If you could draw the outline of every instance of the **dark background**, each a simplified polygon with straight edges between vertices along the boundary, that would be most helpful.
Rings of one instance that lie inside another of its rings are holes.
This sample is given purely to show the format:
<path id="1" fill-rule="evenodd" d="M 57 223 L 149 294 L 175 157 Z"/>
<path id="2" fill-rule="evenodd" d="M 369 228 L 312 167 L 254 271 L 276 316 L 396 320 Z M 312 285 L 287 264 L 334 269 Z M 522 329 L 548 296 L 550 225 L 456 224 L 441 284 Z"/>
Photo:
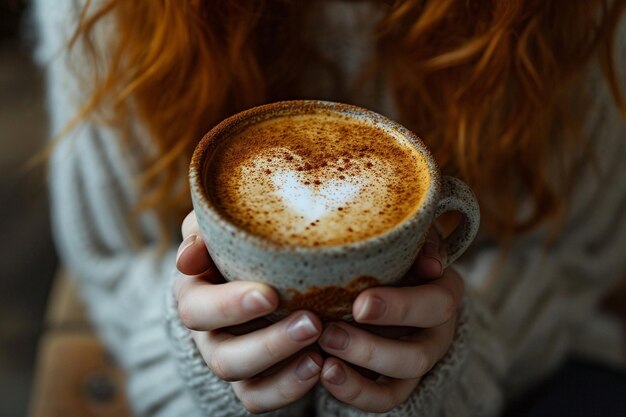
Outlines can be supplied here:
<path id="1" fill-rule="evenodd" d="M 41 165 L 33 169 L 26 169 L 26 164 L 42 147 L 47 137 L 47 119 L 43 94 L 42 74 L 33 63 L 32 54 L 35 35 L 28 16 L 27 2 L 20 0 L 0 0 L 0 243 L 0 417 L 25 416 L 31 388 L 37 344 L 42 329 L 48 294 L 57 263 L 56 256 L 50 234 L 45 177 L 45 168 Z"/>

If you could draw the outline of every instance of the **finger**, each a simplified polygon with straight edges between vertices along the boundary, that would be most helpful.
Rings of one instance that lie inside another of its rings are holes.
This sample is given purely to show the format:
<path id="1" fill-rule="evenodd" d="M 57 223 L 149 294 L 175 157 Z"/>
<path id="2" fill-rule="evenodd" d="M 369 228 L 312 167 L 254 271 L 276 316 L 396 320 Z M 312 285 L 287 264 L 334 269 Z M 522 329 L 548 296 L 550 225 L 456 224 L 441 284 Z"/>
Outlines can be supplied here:
<path id="1" fill-rule="evenodd" d="M 445 257 L 445 249 L 442 243 L 442 237 L 435 223 L 430 229 L 420 251 L 419 255 L 410 272 L 416 275 L 421 279 L 429 280 L 441 277 L 443 273 L 443 264 Z"/>
<path id="2" fill-rule="evenodd" d="M 419 378 L 425 374 L 444 356 L 453 340 L 455 328 L 455 323 L 452 321 L 436 328 L 422 330 L 414 336 L 399 340 L 382 337 L 343 323 L 333 323 L 325 329 L 320 339 L 319 343 L 324 351 L 347 362 L 392 378 L 407 379 Z"/>
<path id="3" fill-rule="evenodd" d="M 451 319 L 457 313 L 464 291 L 464 282 L 458 273 L 452 268 L 447 268 L 442 277 L 425 284 L 409 287 L 377 287 L 365 290 L 356 299 L 353 306 L 353 316 L 357 322 L 381 325 L 406 326 L 425 328 L 437 326 Z"/>
<path id="4" fill-rule="evenodd" d="M 336 358 L 330 358 L 325 361 L 320 378 L 322 384 L 329 393 L 338 400 L 342 402 L 366 412 L 381 413 L 390 411 L 398 405 L 405 402 L 418 385 L 419 379 L 398 380 L 400 379 L 389 380 L 383 379 L 377 382 L 368 379 Z"/>
<path id="5" fill-rule="evenodd" d="M 190 275 L 186 275 L 178 271 L 174 281 L 174 293 L 177 300 L 178 300 L 180 291 L 184 286 L 187 291 L 188 286 L 201 283 L 212 284 L 221 284 L 226 282 L 224 278 L 217 268 L 211 267 L 200 274 Z"/>
<path id="6" fill-rule="evenodd" d="M 176 266 L 180 272 L 186 275 L 198 275 L 210 268 L 216 268 L 209 255 L 197 222 L 195 213 L 192 211 L 186 216 L 181 228 L 184 239 L 178 248 L 176 255 Z"/>
<path id="7" fill-rule="evenodd" d="M 177 269 L 182 273 L 186 275 L 197 275 L 202 273 L 211 268 L 216 269 L 215 265 L 211 259 L 201 235 L 197 234 L 190 234 L 181 244 L 177 252 L 176 265 Z"/>
<path id="8" fill-rule="evenodd" d="M 212 284 L 200 276 L 178 278 L 182 282 L 177 285 L 178 314 L 183 324 L 190 329 L 208 331 L 243 323 L 268 314 L 278 306 L 279 301 L 278 296 L 272 288 L 262 283 L 245 281 L 234 281 L 216 285 Z"/>
<path id="9" fill-rule="evenodd" d="M 320 321 L 312 314 L 308 312 L 298 312 L 283 320 L 268 327 L 238 337 L 225 332 L 205 332 L 201 334 L 206 336 L 196 339 L 198 347 L 207 364 L 219 378 L 229 381 L 241 381 L 255 376 L 298 352 L 316 341 L 321 333 L 322 326 Z"/>
<path id="10" fill-rule="evenodd" d="M 311 352 L 305 352 L 279 371 L 267 377 L 257 378 L 232 383 L 233 390 L 243 405 L 250 413 L 257 414 L 275 410 L 283 407 L 298 400 L 311 390 L 319 380 L 319 376 L 324 361 L 319 354 Z"/>

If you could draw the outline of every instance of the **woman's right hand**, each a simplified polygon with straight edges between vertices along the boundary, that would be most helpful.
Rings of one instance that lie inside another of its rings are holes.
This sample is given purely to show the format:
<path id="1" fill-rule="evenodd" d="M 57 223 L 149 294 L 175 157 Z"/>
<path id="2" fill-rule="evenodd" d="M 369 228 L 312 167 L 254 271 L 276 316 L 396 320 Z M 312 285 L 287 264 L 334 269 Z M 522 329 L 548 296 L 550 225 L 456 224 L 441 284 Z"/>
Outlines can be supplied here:
<path id="1" fill-rule="evenodd" d="M 235 335 L 224 329 L 250 322 L 274 311 L 279 303 L 278 295 L 271 287 L 258 282 L 240 281 L 226 282 L 213 263 L 205 245 L 193 210 L 185 219 L 182 226 L 183 241 L 179 247 L 176 264 L 179 271 L 175 289 L 180 319 L 192 332 L 193 338 L 208 367 L 218 377 L 231 383 L 234 393 L 250 413 L 261 413 L 281 408 L 303 397 L 318 382 L 323 360 L 319 353 L 312 351 L 323 329 L 320 320 L 310 312 L 302 311 L 296 312 L 280 321 L 242 335 Z"/>

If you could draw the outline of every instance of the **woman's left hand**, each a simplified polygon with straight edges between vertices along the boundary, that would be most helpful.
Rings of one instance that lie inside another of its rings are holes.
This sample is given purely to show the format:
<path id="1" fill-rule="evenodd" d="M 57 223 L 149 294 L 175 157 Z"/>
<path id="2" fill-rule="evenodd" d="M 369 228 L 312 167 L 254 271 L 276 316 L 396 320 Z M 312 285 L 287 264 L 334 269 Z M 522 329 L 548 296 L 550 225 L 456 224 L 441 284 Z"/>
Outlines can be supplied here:
<path id="1" fill-rule="evenodd" d="M 327 325 L 319 341 L 321 348 L 331 356 L 325 360 L 321 374 L 321 382 L 330 394 L 340 401 L 367 412 L 386 412 L 407 400 L 422 378 L 448 351 L 454 339 L 457 313 L 464 291 L 464 284 L 459 274 L 453 268 L 441 269 L 441 257 L 436 256 L 439 241 L 435 232 L 431 231 L 428 242 L 408 275 L 422 284 L 413 286 L 372 288 L 361 293 L 354 303 L 353 312 L 357 326 L 342 322 L 334 322 Z M 381 335 L 391 335 L 395 330 L 404 329 L 406 334 L 407 327 L 412 328 L 407 336 L 390 338 Z M 358 371 L 354 367 L 372 371 L 380 376 L 375 381 Z M 368 331 L 357 325 L 375 325 Z"/>

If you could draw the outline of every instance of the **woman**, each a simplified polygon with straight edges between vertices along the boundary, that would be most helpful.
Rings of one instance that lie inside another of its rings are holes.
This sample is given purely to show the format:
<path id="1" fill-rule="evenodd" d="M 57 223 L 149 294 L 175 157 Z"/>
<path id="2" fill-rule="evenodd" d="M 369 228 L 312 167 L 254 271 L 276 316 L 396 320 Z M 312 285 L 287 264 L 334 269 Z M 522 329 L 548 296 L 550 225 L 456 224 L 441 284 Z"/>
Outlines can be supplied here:
<path id="1" fill-rule="evenodd" d="M 38 56 L 47 68 L 52 130 L 63 137 L 55 146 L 50 165 L 53 219 L 61 255 L 78 279 L 93 322 L 128 375 L 129 396 L 137 415 L 236 416 L 268 411 L 272 415 L 361 416 L 373 411 L 392 416 L 496 416 L 514 399 L 554 371 L 575 351 L 613 365 L 621 361 L 621 335 L 616 324 L 599 313 L 596 305 L 622 272 L 626 232 L 623 103 L 614 58 L 623 58 L 624 36 L 617 34 L 625 0 L 533 1 L 330 1 L 102 1 L 38 0 L 35 14 L 41 29 Z M 289 98 L 315 98 L 349 102 L 379 111 L 416 130 L 434 152 L 444 172 L 464 179 L 478 193 L 485 230 L 457 268 L 443 271 L 435 232 L 411 272 L 426 284 L 401 289 L 377 288 L 360 294 L 353 309 L 359 323 L 376 325 L 374 333 L 341 322 L 324 326 L 310 312 L 299 312 L 272 326 L 239 336 L 218 330 L 265 315 L 277 306 L 274 290 L 254 282 L 222 283 L 207 254 L 190 207 L 186 178 L 188 158 L 201 135 L 224 117 L 255 105 Z M 401 341 L 383 336 L 398 324 L 416 329 Z M 184 216 L 180 248 L 174 232 Z M 326 354 L 323 358 L 315 349 L 317 343 Z"/>

